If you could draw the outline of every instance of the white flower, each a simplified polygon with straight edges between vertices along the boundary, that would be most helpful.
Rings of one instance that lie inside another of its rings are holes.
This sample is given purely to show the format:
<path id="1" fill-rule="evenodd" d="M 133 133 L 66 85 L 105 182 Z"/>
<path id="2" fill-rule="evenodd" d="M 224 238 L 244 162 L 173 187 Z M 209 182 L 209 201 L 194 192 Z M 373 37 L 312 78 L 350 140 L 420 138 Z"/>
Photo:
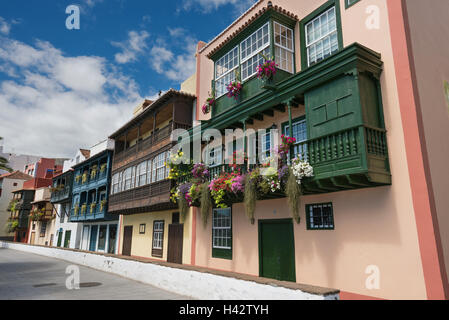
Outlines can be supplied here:
<path id="1" fill-rule="evenodd" d="M 292 167 L 293 173 L 297 179 L 298 184 L 301 184 L 303 178 L 308 177 L 313 177 L 313 167 L 306 161 L 304 161 L 298 158 L 296 158 L 292 160 Z"/>

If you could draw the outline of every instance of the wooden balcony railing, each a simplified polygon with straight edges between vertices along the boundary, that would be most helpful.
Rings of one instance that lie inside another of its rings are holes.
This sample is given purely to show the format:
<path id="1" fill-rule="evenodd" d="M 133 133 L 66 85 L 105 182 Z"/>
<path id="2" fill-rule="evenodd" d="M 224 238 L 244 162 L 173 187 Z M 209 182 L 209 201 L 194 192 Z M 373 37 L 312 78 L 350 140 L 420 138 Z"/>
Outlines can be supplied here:
<path id="1" fill-rule="evenodd" d="M 188 130 L 192 125 L 179 123 L 174 123 L 154 132 L 153 134 L 143 140 L 139 141 L 131 147 L 123 151 L 114 154 L 114 164 L 120 163 L 128 158 L 138 154 L 139 152 L 151 149 L 155 145 L 159 143 L 169 139 L 173 130 L 179 129 L 183 129 Z"/>

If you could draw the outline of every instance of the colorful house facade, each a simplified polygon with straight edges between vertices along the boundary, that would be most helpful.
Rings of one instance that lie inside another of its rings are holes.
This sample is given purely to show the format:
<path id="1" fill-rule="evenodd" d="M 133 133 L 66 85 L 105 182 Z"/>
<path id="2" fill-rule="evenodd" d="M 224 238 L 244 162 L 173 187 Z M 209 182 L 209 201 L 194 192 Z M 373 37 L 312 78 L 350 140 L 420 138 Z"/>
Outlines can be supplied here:
<path id="1" fill-rule="evenodd" d="M 174 144 L 170 139 L 173 131 L 177 129 L 188 129 L 192 127 L 192 111 L 195 100 L 195 95 L 171 89 L 162 95 L 155 101 L 146 101 L 138 108 L 134 117 L 122 127 L 109 137 L 115 140 L 115 148 L 112 169 L 112 183 L 109 207 L 109 212 L 120 215 L 121 223 L 119 249 L 119 253 L 123 255 L 148 258 L 176 263 L 191 263 L 191 234 L 192 220 L 190 216 L 183 219 L 180 215 L 175 204 L 170 200 L 170 190 L 174 186 L 173 181 L 167 179 L 169 172 L 166 164 L 169 160 L 170 150 Z"/>
<path id="2" fill-rule="evenodd" d="M 51 199 L 51 192 L 50 187 L 44 187 L 35 190 L 34 201 L 30 203 L 32 205 L 29 218 L 30 224 L 28 239 L 28 243 L 32 245 L 53 246 L 55 239 L 55 225 L 56 213 L 50 201 Z"/>
<path id="3" fill-rule="evenodd" d="M 73 166 L 72 198 L 71 202 L 70 217 L 69 221 L 77 223 L 81 225 L 81 230 L 80 249 L 88 251 L 117 253 L 118 215 L 110 213 L 108 209 L 111 180 L 111 174 L 113 150 L 114 146 L 112 140 L 106 140 L 93 147 L 90 151 L 90 157 L 87 159 Z"/>
<path id="4" fill-rule="evenodd" d="M 409 35 L 426 21 L 418 16 L 422 5 L 412 1 L 345 0 L 271 1 L 260 0 L 208 44 L 199 43 L 197 53 L 197 119 L 202 121 L 201 131 L 190 130 L 193 140 L 209 129 L 235 129 L 263 131 L 255 140 L 244 139 L 244 151 L 270 158 L 276 141 L 282 146 L 281 134 L 296 139 L 286 163 L 291 165 L 294 157 L 311 165 L 314 175 L 302 181 L 298 216 L 292 213 L 288 191 L 275 185 L 271 191 L 258 193 L 252 218 L 246 216 L 249 206 L 242 192 L 225 194 L 226 200 L 213 208 L 205 218 L 200 203 L 193 207 L 192 264 L 199 266 L 318 286 L 337 288 L 342 291 L 342 298 L 443 299 L 448 297 L 448 221 L 445 216 L 448 201 L 432 184 L 438 185 L 439 190 L 447 190 L 447 171 L 442 161 L 449 155 L 436 136 L 446 136 L 449 130 L 443 82 L 449 75 L 447 68 L 433 68 L 438 77 L 424 68 L 424 60 L 438 51 L 432 40 L 427 47 Z M 233 154 L 232 144 L 202 150 L 208 162 L 211 182 L 232 172 L 221 160 Z M 257 76 L 258 66 L 273 57 L 278 67 L 275 75 L 264 81 Z M 237 99 L 227 97 L 227 84 L 237 80 L 242 86 Z M 420 114 L 427 105 L 438 106 L 439 118 Z M 210 111 L 202 107 L 212 91 L 214 100 Z M 442 12 L 448 5 L 432 3 L 433 12 Z M 445 65 L 441 57 L 432 62 L 431 66 Z M 243 166 L 242 172 L 254 172 L 255 167 Z M 436 91 L 434 96 L 427 95 L 426 89 Z M 177 185 L 184 184 L 189 177 L 183 177 Z M 273 174 L 279 183 L 281 173 Z"/>
<path id="5" fill-rule="evenodd" d="M 14 233 L 10 232 L 10 228 L 12 221 L 9 221 L 11 215 L 9 211 L 11 202 L 13 198 L 13 191 L 22 188 L 25 181 L 32 179 L 32 177 L 23 173 L 19 171 L 15 171 L 11 173 L 6 173 L 0 176 L 0 240 L 13 241 L 14 237 Z"/>

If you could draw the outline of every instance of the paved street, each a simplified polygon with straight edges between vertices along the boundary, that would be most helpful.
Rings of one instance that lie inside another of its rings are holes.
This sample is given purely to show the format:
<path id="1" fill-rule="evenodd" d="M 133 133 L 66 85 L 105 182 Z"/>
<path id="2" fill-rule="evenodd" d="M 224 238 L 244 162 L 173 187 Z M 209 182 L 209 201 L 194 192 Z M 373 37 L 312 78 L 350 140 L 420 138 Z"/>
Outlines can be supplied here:
<path id="1" fill-rule="evenodd" d="M 70 263 L 59 260 L 12 250 L 0 248 L 0 300 L 19 300 L 23 299 L 40 300 L 60 299 L 65 300 L 156 300 L 188 299 L 182 296 L 159 289 L 155 287 L 130 280 L 115 275 L 94 270 L 83 266 L 79 266 L 80 274 L 80 290 L 67 290 L 66 285 L 66 280 L 69 276 L 65 272 Z"/>

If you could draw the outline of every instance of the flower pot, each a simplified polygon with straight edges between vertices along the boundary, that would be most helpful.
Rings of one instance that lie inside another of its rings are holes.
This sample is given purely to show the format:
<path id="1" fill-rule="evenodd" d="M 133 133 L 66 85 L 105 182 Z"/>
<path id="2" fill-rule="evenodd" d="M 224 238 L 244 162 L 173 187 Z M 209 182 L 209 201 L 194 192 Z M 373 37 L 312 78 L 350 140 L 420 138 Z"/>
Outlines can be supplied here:
<path id="1" fill-rule="evenodd" d="M 265 77 L 261 79 L 262 83 L 262 88 L 268 90 L 272 90 L 272 91 L 276 90 L 276 87 L 274 83 L 273 77 L 270 77 L 268 78 Z"/>

